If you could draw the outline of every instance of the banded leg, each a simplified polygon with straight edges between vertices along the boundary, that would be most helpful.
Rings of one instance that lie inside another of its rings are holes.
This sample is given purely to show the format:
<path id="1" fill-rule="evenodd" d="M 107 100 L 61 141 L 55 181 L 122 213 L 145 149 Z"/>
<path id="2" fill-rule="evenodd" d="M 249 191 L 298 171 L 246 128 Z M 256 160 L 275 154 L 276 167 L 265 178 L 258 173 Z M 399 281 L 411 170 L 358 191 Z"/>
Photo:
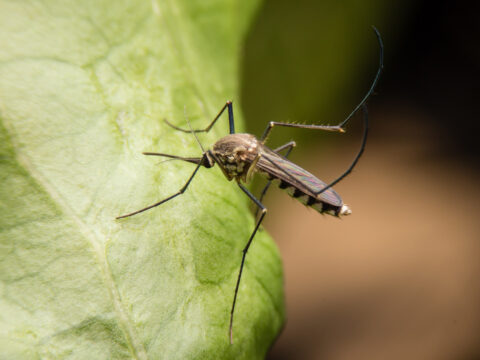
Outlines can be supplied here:
<path id="1" fill-rule="evenodd" d="M 293 149 L 296 145 L 296 141 L 292 141 L 279 147 L 273 150 L 276 154 L 277 153 L 285 149 L 287 149 L 287 151 L 284 156 L 287 158 Z M 271 185 L 272 181 L 273 180 L 269 180 L 263 189 L 261 193 L 259 201 L 262 202 L 265 195 Z M 258 206 L 257 209 L 255 213 L 255 219 L 257 219 L 259 210 Z"/>
<path id="2" fill-rule="evenodd" d="M 227 101 L 226 103 L 219 112 L 213 120 L 206 128 L 202 129 L 193 130 L 189 129 L 183 129 L 172 124 L 165 119 L 164 120 L 168 125 L 177 130 L 180 131 L 187 133 L 198 133 L 203 132 L 208 133 L 213 126 L 227 108 L 228 108 L 229 126 L 230 135 L 235 133 L 234 122 L 233 110 L 233 106 L 231 101 Z"/>
<path id="3" fill-rule="evenodd" d="M 129 217 L 145 211 L 158 206 L 184 193 L 193 179 L 199 169 L 202 165 L 201 163 L 202 162 L 198 163 L 195 169 L 190 177 L 183 187 L 176 193 L 152 205 L 148 206 L 144 208 L 128 214 L 116 217 L 116 219 L 119 219 Z"/>
<path id="4" fill-rule="evenodd" d="M 382 39 L 380 34 L 378 30 L 374 27 L 372 27 L 376 35 L 379 46 L 379 63 L 377 71 L 369 89 L 358 105 L 354 109 L 339 125 L 333 126 L 312 125 L 294 124 L 290 123 L 274 122 L 270 122 L 264 132 L 260 139 L 263 143 L 268 137 L 274 126 L 279 126 L 299 128 L 310 129 L 314 129 L 331 131 L 346 132 L 343 128 L 347 123 L 355 114 L 358 110 L 364 106 L 369 98 L 372 94 L 377 84 L 384 67 L 383 61 L 384 55 L 384 48 Z"/>
<path id="5" fill-rule="evenodd" d="M 230 344 L 233 344 L 233 319 L 236 302 L 240 283 L 244 265 L 245 261 L 246 255 L 254 237 L 257 232 L 260 225 L 267 211 L 267 208 L 252 194 L 242 184 L 238 183 L 239 186 L 244 192 L 261 210 L 261 214 L 251 235 L 245 247 L 242 252 L 243 252 L 240 268 L 236 284 L 230 317 L 229 333 L 230 335 Z"/>

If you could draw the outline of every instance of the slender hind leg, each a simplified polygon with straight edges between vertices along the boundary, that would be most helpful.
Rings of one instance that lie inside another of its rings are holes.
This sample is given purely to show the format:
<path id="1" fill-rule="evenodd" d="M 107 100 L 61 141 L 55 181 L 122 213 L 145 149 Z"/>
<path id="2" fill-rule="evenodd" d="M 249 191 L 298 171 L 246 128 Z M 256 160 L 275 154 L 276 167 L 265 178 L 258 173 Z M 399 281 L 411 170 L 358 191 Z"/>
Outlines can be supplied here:
<path id="1" fill-rule="evenodd" d="M 267 211 L 267 208 L 252 194 L 242 184 L 238 183 L 239 186 L 245 193 L 261 210 L 261 214 L 259 219 L 257 220 L 256 225 L 243 251 L 241 263 L 239 272 L 235 288 L 234 297 L 231 310 L 230 318 L 229 333 L 230 339 L 230 343 L 233 344 L 233 321 L 234 313 L 238 292 L 242 274 L 245 262 L 246 255 L 256 233 Z"/>
<path id="2" fill-rule="evenodd" d="M 321 190 L 315 193 L 317 196 L 333 186 L 339 182 L 349 174 L 350 174 L 353 169 L 362 155 L 364 151 L 367 139 L 369 129 L 368 112 L 367 106 L 363 103 L 362 108 L 364 116 L 364 131 L 360 148 L 352 163 L 351 164 L 344 173 Z"/>
<path id="3" fill-rule="evenodd" d="M 366 94 L 360 102 L 348 116 L 339 124 L 334 126 L 324 125 L 309 125 L 288 123 L 278 122 L 270 122 L 267 126 L 260 140 L 264 143 L 268 137 L 274 126 L 278 126 L 298 128 L 324 130 L 329 131 L 344 132 L 345 130 L 343 128 L 347 123 L 360 108 L 362 108 L 368 99 L 372 94 L 377 84 L 381 74 L 383 70 L 383 65 L 384 51 L 383 42 L 380 34 L 374 26 L 373 29 L 378 40 L 380 53 L 379 54 L 379 65 L 375 76 L 373 80 L 369 89 Z"/>

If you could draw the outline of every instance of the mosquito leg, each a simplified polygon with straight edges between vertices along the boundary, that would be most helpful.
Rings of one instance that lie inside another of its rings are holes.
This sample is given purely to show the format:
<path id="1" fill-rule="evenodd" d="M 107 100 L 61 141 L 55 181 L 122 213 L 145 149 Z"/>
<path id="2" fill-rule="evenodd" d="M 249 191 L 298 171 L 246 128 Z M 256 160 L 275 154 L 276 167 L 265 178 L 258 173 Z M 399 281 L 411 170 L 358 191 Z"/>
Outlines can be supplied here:
<path id="1" fill-rule="evenodd" d="M 260 139 L 263 144 L 274 127 L 275 126 L 279 126 L 296 128 L 321 130 L 339 132 L 346 132 L 343 128 L 338 125 L 333 126 L 327 125 L 300 124 L 278 122 L 270 121 Z"/>
<path id="2" fill-rule="evenodd" d="M 291 141 L 273 150 L 276 153 L 280 153 L 278 152 L 285 150 L 283 149 L 288 149 L 285 155 L 283 155 L 287 158 L 293 148 L 296 146 L 296 142 L 295 141 Z"/>
<path id="3" fill-rule="evenodd" d="M 360 102 L 348 116 L 338 126 L 343 127 L 353 116 L 367 101 L 372 94 L 377 84 L 383 70 L 384 66 L 383 62 L 384 56 L 384 47 L 381 35 L 380 34 L 376 27 L 372 26 L 378 41 L 379 47 L 379 63 L 377 71 L 373 81 L 369 89 L 366 94 Z"/>
<path id="4" fill-rule="evenodd" d="M 199 169 L 202 165 L 203 164 L 199 163 L 190 177 L 183 187 L 176 193 L 154 204 L 144 208 L 128 214 L 116 217 L 116 219 L 119 219 L 129 217 L 145 211 L 158 206 L 184 193 L 193 179 Z"/>
<path id="5" fill-rule="evenodd" d="M 367 106 L 363 103 L 362 108 L 364 116 L 364 131 L 360 148 L 356 156 L 351 164 L 345 172 L 332 182 L 323 188 L 319 191 L 315 191 L 312 189 L 310 190 L 318 196 L 320 194 L 324 192 L 336 184 L 344 178 L 349 174 L 350 174 L 353 169 L 362 155 L 364 151 L 368 135 L 369 127 Z M 291 177 L 291 175 L 284 169 L 267 157 L 265 158 L 273 164 L 278 170 L 283 172 L 287 176 Z"/>
<path id="6" fill-rule="evenodd" d="M 208 133 L 210 130 L 226 109 L 228 109 L 229 123 L 229 128 L 230 134 L 234 134 L 235 133 L 234 122 L 233 110 L 233 106 L 231 101 L 227 101 L 226 103 L 219 112 L 213 120 L 206 128 L 193 130 L 180 128 L 170 123 L 168 120 L 164 119 L 164 120 L 167 124 L 168 125 L 177 130 L 180 131 L 187 133 L 197 133 L 204 132 Z"/>
<path id="7" fill-rule="evenodd" d="M 292 141 L 279 147 L 273 150 L 275 153 L 279 153 L 281 151 L 285 149 L 287 149 L 287 151 L 284 155 L 287 159 L 290 153 L 296 145 L 295 141 Z M 262 202 L 265 195 L 271 185 L 272 181 L 273 180 L 269 180 L 263 189 L 260 196 L 259 201 Z M 261 209 L 257 207 L 257 209 L 255 213 L 255 219 L 259 218 L 258 217 L 258 213 Z"/>
<path id="8" fill-rule="evenodd" d="M 274 126 L 279 126 L 299 128 L 310 129 L 315 129 L 322 130 L 343 132 L 345 131 L 343 128 L 356 112 L 365 105 L 367 101 L 372 94 L 377 84 L 384 67 L 383 63 L 384 53 L 384 48 L 382 39 L 380 34 L 378 30 L 374 27 L 373 27 L 379 46 L 379 63 L 377 71 L 369 89 L 366 94 L 360 102 L 348 116 L 339 124 L 335 126 L 310 125 L 276 122 L 270 122 L 264 132 L 260 139 L 262 143 L 267 139 Z"/>
<path id="9" fill-rule="evenodd" d="M 229 333 L 230 337 L 230 343 L 233 344 L 233 319 L 236 302 L 240 283 L 243 269 L 245 261 L 246 255 L 254 237 L 267 211 L 267 208 L 251 193 L 242 184 L 238 183 L 239 186 L 245 193 L 261 210 L 261 214 L 251 235 L 245 247 L 242 252 L 243 252 L 240 268 L 236 284 L 230 317 Z"/>
<path id="10" fill-rule="evenodd" d="M 368 135 L 369 127 L 368 115 L 368 111 L 367 106 L 363 103 L 362 107 L 364 123 L 364 130 L 361 144 L 358 152 L 351 164 L 345 172 L 321 190 L 316 193 L 317 196 L 322 193 L 336 184 L 344 178 L 349 174 L 350 174 L 353 169 L 362 155 L 364 151 Z"/>

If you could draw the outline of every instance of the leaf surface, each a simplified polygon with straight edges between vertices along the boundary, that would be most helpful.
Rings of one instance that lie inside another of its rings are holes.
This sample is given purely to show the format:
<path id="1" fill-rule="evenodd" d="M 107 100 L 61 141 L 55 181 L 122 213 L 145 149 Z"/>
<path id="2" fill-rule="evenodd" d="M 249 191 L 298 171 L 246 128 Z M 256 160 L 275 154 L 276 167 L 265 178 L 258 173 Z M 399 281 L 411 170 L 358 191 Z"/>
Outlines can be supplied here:
<path id="1" fill-rule="evenodd" d="M 0 359 L 262 359 L 283 324 L 282 272 L 278 251 L 264 231 L 258 234 L 248 255 L 236 311 L 233 347 L 228 342 L 228 318 L 242 250 L 254 226 L 247 197 L 217 169 L 201 169 L 185 194 L 153 210 L 119 221 L 113 218 L 151 204 L 178 191 L 193 171 L 193 164 L 174 162 L 159 163 L 159 159 L 141 156 L 141 151 L 154 151 L 189 156 L 201 156 L 201 150 L 192 135 L 177 132 L 165 125 L 163 118 L 185 127 L 185 114 L 196 129 L 208 124 L 228 98 L 236 100 L 240 45 L 258 5 L 257 0 L 159 1 L 5 1 L 0 2 L 0 273 Z M 225 117 L 208 135 L 198 135 L 206 147 L 229 130 Z M 241 130 L 241 115 L 238 105 L 235 109 L 237 125 Z"/>

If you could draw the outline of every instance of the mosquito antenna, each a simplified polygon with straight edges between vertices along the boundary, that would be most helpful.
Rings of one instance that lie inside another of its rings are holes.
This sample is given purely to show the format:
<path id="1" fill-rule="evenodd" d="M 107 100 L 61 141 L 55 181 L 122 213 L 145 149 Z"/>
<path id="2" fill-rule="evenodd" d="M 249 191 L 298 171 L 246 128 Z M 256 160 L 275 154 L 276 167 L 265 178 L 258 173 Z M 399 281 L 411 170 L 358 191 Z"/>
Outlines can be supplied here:
<path id="1" fill-rule="evenodd" d="M 379 54 L 379 64 L 377 72 L 373 81 L 368 91 L 361 101 L 347 117 L 343 122 L 338 125 L 343 128 L 343 127 L 353 116 L 366 102 L 373 92 L 377 84 L 384 67 L 383 61 L 384 57 L 384 47 L 382 38 L 379 32 L 375 26 L 372 27 L 376 35 L 378 40 L 380 53 Z"/>
<path id="2" fill-rule="evenodd" d="M 205 150 L 198 138 L 189 121 L 186 112 L 186 106 L 184 106 L 184 116 L 186 120 L 188 126 L 190 130 L 193 134 L 197 142 L 201 148 L 202 149 L 202 153 L 205 153 Z"/>

